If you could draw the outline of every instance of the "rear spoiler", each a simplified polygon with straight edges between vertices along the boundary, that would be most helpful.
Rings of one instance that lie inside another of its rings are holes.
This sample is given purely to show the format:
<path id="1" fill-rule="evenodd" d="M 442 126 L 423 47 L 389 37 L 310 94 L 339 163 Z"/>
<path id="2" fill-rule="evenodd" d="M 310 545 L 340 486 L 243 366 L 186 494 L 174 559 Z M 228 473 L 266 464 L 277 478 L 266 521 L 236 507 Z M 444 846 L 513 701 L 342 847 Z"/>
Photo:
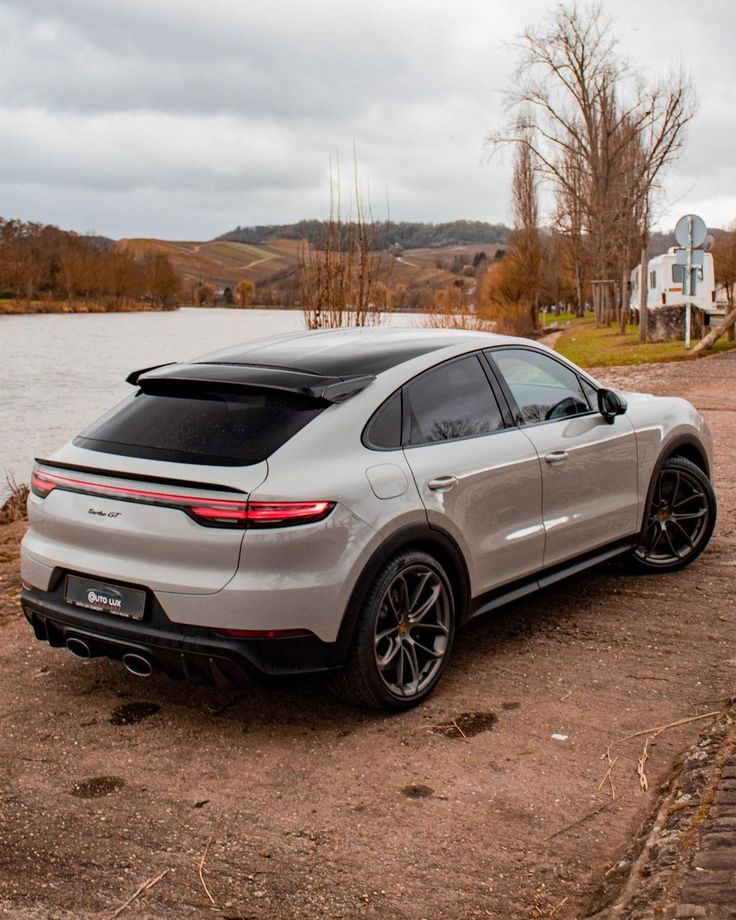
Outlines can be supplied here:
<path id="1" fill-rule="evenodd" d="M 154 391 L 162 385 L 177 384 L 188 384 L 219 385 L 233 388 L 279 390 L 331 403 L 339 403 L 360 392 L 376 379 L 373 375 L 324 376 L 307 372 L 277 367 L 250 365 L 205 363 L 185 364 L 169 363 L 132 372 L 125 381 L 146 391 Z"/>

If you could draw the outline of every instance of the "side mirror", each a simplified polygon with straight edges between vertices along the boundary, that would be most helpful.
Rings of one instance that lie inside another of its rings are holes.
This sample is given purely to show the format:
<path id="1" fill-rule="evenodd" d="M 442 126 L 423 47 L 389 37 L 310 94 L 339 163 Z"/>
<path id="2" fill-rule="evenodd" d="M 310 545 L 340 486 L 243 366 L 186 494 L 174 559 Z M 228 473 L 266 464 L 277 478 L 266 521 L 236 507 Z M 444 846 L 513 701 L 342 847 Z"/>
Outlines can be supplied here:
<path id="1" fill-rule="evenodd" d="M 608 424 L 613 424 L 616 416 L 624 414 L 627 409 L 627 403 L 619 394 L 612 390 L 603 388 L 598 391 L 597 395 L 599 411 Z"/>

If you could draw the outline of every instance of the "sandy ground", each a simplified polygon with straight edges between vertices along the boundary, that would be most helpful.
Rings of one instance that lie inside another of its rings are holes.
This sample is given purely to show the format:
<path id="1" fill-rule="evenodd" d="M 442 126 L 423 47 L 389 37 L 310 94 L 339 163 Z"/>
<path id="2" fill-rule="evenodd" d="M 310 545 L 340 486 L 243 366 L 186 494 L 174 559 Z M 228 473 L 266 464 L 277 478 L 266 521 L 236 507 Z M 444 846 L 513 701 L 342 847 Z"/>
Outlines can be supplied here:
<path id="1" fill-rule="evenodd" d="M 14 918 L 111 917 L 146 881 L 158 880 L 119 914 L 132 917 L 307 918 L 494 918 L 581 917 L 602 905 L 595 894 L 657 802 L 680 757 L 706 723 L 695 723 L 661 734 L 648 752 L 649 793 L 641 793 L 636 768 L 640 739 L 618 747 L 613 800 L 601 757 L 609 742 L 642 729 L 707 712 L 734 692 L 735 566 L 736 354 L 690 363 L 605 370 L 598 376 L 627 388 L 686 395 L 704 411 L 715 434 L 720 521 L 710 548 L 692 568 L 670 576 L 631 576 L 617 563 L 572 580 L 503 611 L 461 633 L 443 686 L 425 706 L 399 718 L 358 712 L 337 704 L 319 687 L 225 693 L 176 684 L 160 676 L 141 681 L 105 659 L 84 662 L 34 641 L 18 610 L 17 544 L 22 524 L 0 529 L 0 914 Z"/>

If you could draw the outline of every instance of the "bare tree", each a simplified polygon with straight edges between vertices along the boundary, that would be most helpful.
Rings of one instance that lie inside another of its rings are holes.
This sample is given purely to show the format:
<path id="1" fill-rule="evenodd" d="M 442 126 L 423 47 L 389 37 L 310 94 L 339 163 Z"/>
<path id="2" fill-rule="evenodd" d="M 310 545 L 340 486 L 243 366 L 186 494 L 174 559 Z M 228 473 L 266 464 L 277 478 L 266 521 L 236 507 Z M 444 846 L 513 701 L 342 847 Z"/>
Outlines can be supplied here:
<path id="1" fill-rule="evenodd" d="M 514 232 L 510 240 L 510 246 L 525 268 L 524 279 L 523 301 L 529 314 L 531 330 L 538 326 L 539 291 L 540 287 L 541 253 L 537 191 L 537 179 L 533 151 L 534 142 L 531 128 L 527 121 L 519 126 L 520 139 L 516 146 L 512 184 L 512 197 L 514 216 Z"/>
<path id="2" fill-rule="evenodd" d="M 331 328 L 349 325 L 363 326 L 379 324 L 386 305 L 382 290 L 376 288 L 384 261 L 384 253 L 379 245 L 379 226 L 374 219 L 369 205 L 365 204 L 360 187 L 356 160 L 347 220 L 343 216 L 339 163 L 335 175 L 330 170 L 329 205 L 329 217 L 321 226 L 321 237 L 316 245 L 306 240 L 299 251 L 298 280 L 299 296 L 307 328 Z"/>
<path id="3" fill-rule="evenodd" d="M 210 282 L 201 282 L 196 288 L 194 292 L 194 299 L 196 304 L 200 306 L 213 305 L 216 295 L 216 290 L 215 285 Z"/>
<path id="4" fill-rule="evenodd" d="M 645 260 L 653 194 L 666 167 L 680 154 L 687 125 L 695 112 L 691 81 L 681 72 L 649 86 L 624 61 L 612 36 L 611 23 L 598 5 L 582 7 L 569 3 L 558 5 L 546 27 L 528 29 L 521 35 L 519 64 L 515 76 L 515 88 L 506 95 L 514 117 L 508 129 L 495 132 L 487 139 L 492 150 L 508 143 L 527 145 L 542 174 L 551 181 L 557 192 L 558 226 L 569 228 L 576 253 L 584 236 L 593 276 L 598 280 L 619 280 L 630 267 L 633 238 L 640 243 Z M 642 315 L 642 335 L 646 336 L 646 315 Z"/>
<path id="5" fill-rule="evenodd" d="M 252 304 L 256 294 L 256 286 L 254 282 L 248 279 L 242 279 L 234 286 L 233 291 L 238 305 L 242 308 L 246 308 Z"/>

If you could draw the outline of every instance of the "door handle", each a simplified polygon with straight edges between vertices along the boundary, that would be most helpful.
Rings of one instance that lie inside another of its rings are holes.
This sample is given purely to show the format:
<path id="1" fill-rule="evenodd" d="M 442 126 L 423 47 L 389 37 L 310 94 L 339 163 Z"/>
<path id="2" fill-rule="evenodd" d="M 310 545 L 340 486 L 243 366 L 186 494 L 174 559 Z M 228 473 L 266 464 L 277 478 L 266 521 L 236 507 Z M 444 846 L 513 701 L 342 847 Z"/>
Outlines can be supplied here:
<path id="1" fill-rule="evenodd" d="M 431 490 L 437 492 L 446 492 L 451 490 L 458 482 L 457 476 L 449 475 L 445 475 L 434 478 L 427 483 L 427 487 Z"/>
<path id="2" fill-rule="evenodd" d="M 545 454 L 544 458 L 547 463 L 554 465 L 563 464 L 569 457 L 568 451 L 563 450 L 556 450 Z"/>

